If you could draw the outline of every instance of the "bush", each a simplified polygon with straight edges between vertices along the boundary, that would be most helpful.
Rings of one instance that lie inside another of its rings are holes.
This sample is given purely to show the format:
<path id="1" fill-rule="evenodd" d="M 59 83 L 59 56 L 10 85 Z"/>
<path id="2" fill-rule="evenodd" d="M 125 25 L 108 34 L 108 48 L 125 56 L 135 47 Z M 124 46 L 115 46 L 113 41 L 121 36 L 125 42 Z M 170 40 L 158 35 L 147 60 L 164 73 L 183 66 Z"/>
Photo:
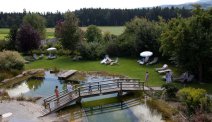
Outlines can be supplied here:
<path id="1" fill-rule="evenodd" d="M 166 83 L 168 84 L 163 84 L 162 87 L 163 88 L 166 90 L 165 95 L 166 93 L 166 97 L 171 98 L 176 98 L 176 94 L 179 89 L 176 85 L 177 84 L 171 83 Z"/>
<path id="2" fill-rule="evenodd" d="M 4 50 L 5 48 L 6 50 L 7 42 L 5 40 L 0 40 L 0 51 Z"/>
<path id="3" fill-rule="evenodd" d="M 178 91 L 177 95 L 181 101 L 185 103 L 188 110 L 189 114 L 193 114 L 195 111 L 196 110 L 200 110 L 202 111 L 207 110 L 208 106 L 210 105 L 210 101 L 208 97 L 206 95 L 206 90 L 202 89 L 197 89 L 189 87 L 188 88 L 184 88 Z"/>
<path id="4" fill-rule="evenodd" d="M 70 55 L 72 51 L 70 50 L 58 49 L 60 50 L 56 51 L 56 54 L 60 56 L 65 55 L 65 56 L 69 56 Z"/>
<path id="5" fill-rule="evenodd" d="M 104 45 L 98 42 L 85 42 L 83 43 L 82 43 L 78 50 L 79 50 L 80 53 L 84 60 L 85 59 L 98 59 L 104 55 L 105 54 L 105 50 L 103 46 Z"/>
<path id="6" fill-rule="evenodd" d="M 3 70 L 10 70 L 15 69 L 19 70 L 23 69 L 25 60 L 24 59 L 18 52 L 14 51 L 2 51 L 4 52 L 0 52 L 0 69 Z"/>

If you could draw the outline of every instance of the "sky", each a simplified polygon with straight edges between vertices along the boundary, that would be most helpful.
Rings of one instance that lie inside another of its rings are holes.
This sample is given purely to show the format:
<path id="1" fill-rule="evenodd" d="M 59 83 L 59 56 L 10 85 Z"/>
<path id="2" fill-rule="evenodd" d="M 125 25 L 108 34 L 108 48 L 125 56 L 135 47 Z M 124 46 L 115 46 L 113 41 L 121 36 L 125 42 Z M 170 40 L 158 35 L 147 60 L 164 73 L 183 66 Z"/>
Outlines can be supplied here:
<path id="1" fill-rule="evenodd" d="M 199 0 L 0 0 L 0 11 L 7 12 L 23 12 L 23 9 L 26 9 L 26 11 L 37 12 L 45 12 L 49 11 L 52 12 L 56 12 L 57 10 L 61 12 L 64 12 L 68 10 L 74 11 L 74 10 L 82 8 L 124 8 L 122 9 L 129 8 L 133 8 L 150 7 L 162 5 L 168 5 L 173 4 L 171 5 L 181 4 L 189 2 L 195 2 Z"/>

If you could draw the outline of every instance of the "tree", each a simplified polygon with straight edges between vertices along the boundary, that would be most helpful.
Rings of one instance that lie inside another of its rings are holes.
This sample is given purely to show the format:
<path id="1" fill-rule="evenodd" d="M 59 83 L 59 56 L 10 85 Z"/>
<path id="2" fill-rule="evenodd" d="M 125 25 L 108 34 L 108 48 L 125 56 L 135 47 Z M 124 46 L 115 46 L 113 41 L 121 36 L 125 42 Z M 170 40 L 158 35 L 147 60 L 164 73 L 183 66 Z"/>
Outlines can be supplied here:
<path id="1" fill-rule="evenodd" d="M 24 25 L 28 24 L 32 26 L 39 34 L 42 40 L 43 39 L 44 39 L 46 35 L 45 24 L 45 19 L 41 16 L 38 14 L 34 13 L 30 13 L 30 14 L 25 15 L 23 19 L 23 24 L 26 24 Z"/>
<path id="2" fill-rule="evenodd" d="M 38 49 L 40 45 L 40 37 L 39 33 L 35 29 L 30 26 L 32 25 L 23 25 L 19 28 L 21 29 L 19 30 L 17 35 L 18 49 L 21 51 L 26 53 L 34 49 Z"/>
<path id="3" fill-rule="evenodd" d="M 140 18 L 136 17 L 131 21 L 126 24 L 126 28 L 124 32 L 121 36 L 120 38 L 122 42 L 122 44 L 127 44 L 124 46 L 132 46 L 127 49 L 132 51 L 131 54 L 132 55 L 137 55 L 142 51 L 148 50 L 153 51 L 155 55 L 158 55 L 159 51 L 159 44 L 158 39 L 160 35 L 161 31 L 161 29 L 159 25 L 157 23 L 153 22 L 150 21 L 144 18 Z"/>
<path id="4" fill-rule="evenodd" d="M 7 38 L 8 42 L 7 45 L 7 49 L 12 50 L 16 50 L 17 48 L 17 41 L 16 37 L 17 37 L 18 28 L 16 26 L 12 26 L 14 27 L 10 28 L 10 31 Z"/>
<path id="5" fill-rule="evenodd" d="M 95 25 L 92 25 L 88 26 L 88 27 L 85 34 L 85 38 L 86 38 L 88 42 L 101 42 L 102 40 L 102 33 L 100 29 L 96 26 Z"/>
<path id="6" fill-rule="evenodd" d="M 176 18 L 178 19 L 173 19 L 169 22 L 167 27 L 163 32 L 161 36 L 161 51 L 162 51 L 164 55 L 168 55 L 173 62 L 179 66 L 195 74 L 198 74 L 199 81 L 201 82 L 205 76 L 204 74 L 206 74 L 211 66 L 209 62 L 212 57 L 212 32 L 212 15 L 207 11 L 205 11 L 197 7 L 194 11 L 195 14 L 190 18 L 188 19 Z"/>
<path id="7" fill-rule="evenodd" d="M 63 23 L 61 25 L 60 31 L 58 31 L 56 32 L 59 37 L 61 38 L 61 42 L 64 48 L 66 49 L 75 50 L 77 47 L 79 43 L 80 41 L 81 43 L 82 37 L 82 32 L 78 25 L 78 18 L 71 12 L 67 12 L 66 11 L 64 19 L 65 17 L 65 19 Z"/>

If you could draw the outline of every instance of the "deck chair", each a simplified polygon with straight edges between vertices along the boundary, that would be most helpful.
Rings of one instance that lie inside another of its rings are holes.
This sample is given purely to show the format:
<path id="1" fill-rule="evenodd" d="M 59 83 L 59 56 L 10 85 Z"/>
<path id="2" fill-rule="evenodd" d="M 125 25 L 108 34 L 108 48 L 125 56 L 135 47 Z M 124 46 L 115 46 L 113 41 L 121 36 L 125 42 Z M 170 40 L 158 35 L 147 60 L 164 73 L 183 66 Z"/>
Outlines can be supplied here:
<path id="1" fill-rule="evenodd" d="M 185 72 L 178 77 L 174 77 L 173 80 L 176 81 L 184 81 L 185 77 L 186 73 L 185 75 L 186 72 Z"/>
<path id="2" fill-rule="evenodd" d="M 141 65 L 143 65 L 145 62 L 141 60 L 136 61 Z"/>
<path id="3" fill-rule="evenodd" d="M 34 60 L 38 60 L 40 58 L 35 54 L 33 54 L 33 56 Z"/>
<path id="4" fill-rule="evenodd" d="M 158 59 L 158 57 L 154 57 L 154 58 L 151 62 L 147 63 L 147 65 L 151 65 L 157 63 Z"/>
<path id="5" fill-rule="evenodd" d="M 156 71 L 164 70 L 168 68 L 168 65 L 166 64 L 164 64 L 163 67 L 159 68 L 155 68 Z"/>
<path id="6" fill-rule="evenodd" d="M 39 57 L 39 59 L 42 59 L 44 56 L 44 54 L 41 54 Z"/>
<path id="7" fill-rule="evenodd" d="M 116 58 L 116 60 L 111 62 L 110 65 L 113 65 L 118 64 L 118 58 Z"/>
<path id="8" fill-rule="evenodd" d="M 158 72 L 159 74 L 163 74 L 170 71 L 171 72 L 173 70 L 169 69 L 164 69 L 166 70 L 159 70 Z"/>

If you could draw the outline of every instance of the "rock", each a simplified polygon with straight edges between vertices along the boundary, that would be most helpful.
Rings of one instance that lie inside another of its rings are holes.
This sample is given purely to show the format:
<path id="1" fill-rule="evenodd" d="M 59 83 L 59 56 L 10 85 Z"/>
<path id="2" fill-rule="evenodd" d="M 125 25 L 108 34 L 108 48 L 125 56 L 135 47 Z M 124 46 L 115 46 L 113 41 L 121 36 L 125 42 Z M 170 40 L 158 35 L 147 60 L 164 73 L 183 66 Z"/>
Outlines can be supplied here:
<path id="1" fill-rule="evenodd" d="M 6 79 L 2 81 L 2 83 L 6 83 L 6 82 L 10 81 L 10 79 Z"/>

